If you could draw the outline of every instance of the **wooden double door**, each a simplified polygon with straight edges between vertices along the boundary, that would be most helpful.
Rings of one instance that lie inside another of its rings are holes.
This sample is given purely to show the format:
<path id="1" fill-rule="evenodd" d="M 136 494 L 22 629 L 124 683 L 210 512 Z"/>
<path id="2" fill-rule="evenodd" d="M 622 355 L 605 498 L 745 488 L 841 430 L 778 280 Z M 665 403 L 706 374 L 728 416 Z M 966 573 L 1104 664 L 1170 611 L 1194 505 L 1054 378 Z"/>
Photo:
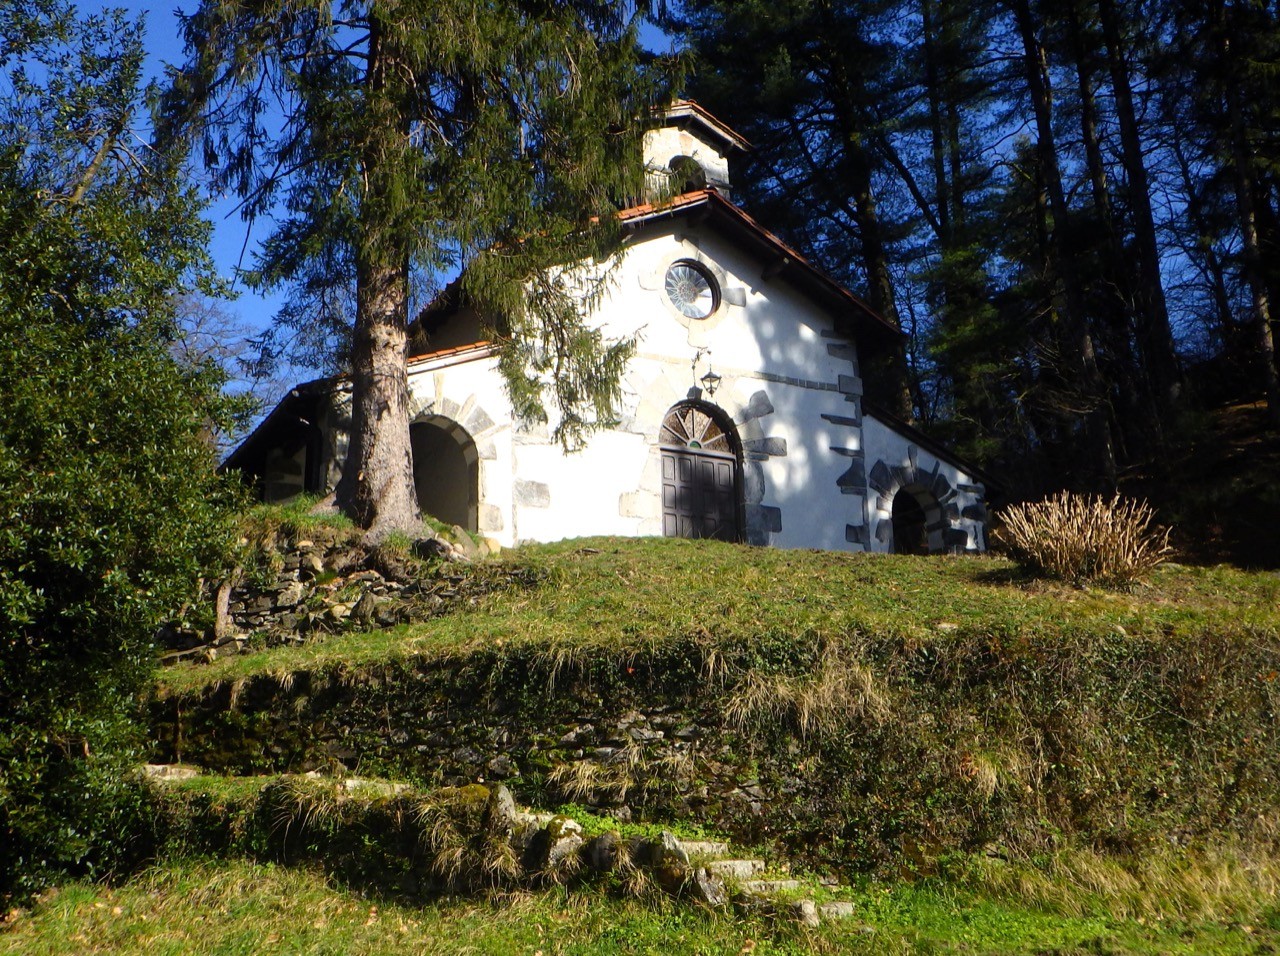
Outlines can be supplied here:
<path id="1" fill-rule="evenodd" d="M 663 534 L 670 537 L 707 538 L 730 541 L 741 541 L 739 478 L 737 456 L 702 449 L 662 447 L 662 498 Z"/>

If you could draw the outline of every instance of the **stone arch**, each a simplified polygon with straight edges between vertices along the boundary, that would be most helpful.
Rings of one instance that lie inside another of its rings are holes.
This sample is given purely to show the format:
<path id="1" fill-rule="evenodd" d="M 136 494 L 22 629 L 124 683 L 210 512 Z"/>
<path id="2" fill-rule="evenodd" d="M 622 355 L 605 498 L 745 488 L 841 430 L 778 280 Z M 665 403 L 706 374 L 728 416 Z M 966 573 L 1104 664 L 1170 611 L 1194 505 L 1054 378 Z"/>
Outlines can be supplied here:
<path id="1" fill-rule="evenodd" d="M 658 442 L 661 459 L 661 520 L 663 536 L 742 541 L 745 531 L 742 470 L 743 446 L 733 422 L 723 409 L 711 403 L 692 398 L 678 402 L 668 410 L 659 429 Z"/>
<path id="2" fill-rule="evenodd" d="M 413 463 L 414 483 L 419 505 L 424 514 L 450 525 L 457 525 L 474 534 L 478 529 L 479 497 L 479 453 L 472 437 L 462 425 L 450 418 L 435 413 L 418 416 L 410 426 L 410 440 Z"/>
<path id="3" fill-rule="evenodd" d="M 671 157 L 667 164 L 667 168 L 672 179 L 672 190 L 677 194 L 706 189 L 708 184 L 707 172 L 701 163 L 693 157 L 682 154 Z"/>
<path id="4" fill-rule="evenodd" d="M 895 552 L 894 525 L 895 502 L 899 495 L 905 495 L 898 506 L 905 511 L 910 509 L 909 500 L 923 513 L 925 542 L 929 554 L 964 552 L 968 542 L 968 533 L 957 525 L 961 515 L 956 499 L 958 493 L 937 463 L 931 472 L 920 469 L 917 463 L 917 448 L 913 445 L 908 448 L 909 463 L 905 465 L 890 465 L 882 459 L 875 463 L 868 476 L 868 486 L 877 493 L 873 504 L 876 541 Z M 905 516 L 900 516 L 899 521 L 905 524 Z"/>

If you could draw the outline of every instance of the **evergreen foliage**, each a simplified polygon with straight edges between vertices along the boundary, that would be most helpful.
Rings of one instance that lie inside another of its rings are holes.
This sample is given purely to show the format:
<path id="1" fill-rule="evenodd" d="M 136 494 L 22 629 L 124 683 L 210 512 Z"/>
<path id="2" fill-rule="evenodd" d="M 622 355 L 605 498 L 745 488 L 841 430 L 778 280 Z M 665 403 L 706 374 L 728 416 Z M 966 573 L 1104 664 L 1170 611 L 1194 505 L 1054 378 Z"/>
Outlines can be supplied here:
<path id="1" fill-rule="evenodd" d="M 756 148 L 740 192 L 785 237 L 909 333 L 910 396 L 917 416 L 980 461 L 1008 476 L 1014 494 L 1112 485 L 1128 466 L 1159 465 L 1187 435 L 1188 410 L 1223 399 L 1266 396 L 1280 422 L 1280 384 L 1273 330 L 1280 195 L 1275 142 L 1280 24 L 1273 5 L 1243 0 L 1183 0 L 1159 5 L 1128 0 L 901 0 L 758 3 L 705 0 L 680 4 L 664 22 L 685 33 L 695 59 L 691 94 L 747 136 Z M 895 393 L 868 376 L 868 397 L 893 405 Z"/>
<path id="2" fill-rule="evenodd" d="M 172 140 L 198 139 L 217 183 L 240 197 L 247 218 L 271 211 L 284 215 L 260 254 L 253 280 L 265 289 L 288 285 L 291 296 L 266 347 L 283 349 L 290 331 L 304 330 L 303 343 L 338 346 L 334 359 L 353 379 L 352 440 L 336 500 L 359 524 L 378 533 L 411 527 L 418 517 L 409 470 L 405 330 L 412 306 L 432 294 L 442 273 L 463 267 L 462 290 L 502 347 L 501 365 L 517 412 L 541 418 L 549 394 L 555 434 L 568 448 L 613 419 L 620 371 L 633 343 L 605 341 L 582 317 L 608 277 L 557 273 L 566 262 L 601 262 L 619 243 L 615 211 L 642 191 L 639 136 L 663 88 L 662 70 L 640 62 L 635 19 L 644 4 L 520 3 L 503 0 L 408 0 L 398 3 L 331 4 L 325 0 L 248 7 L 228 0 L 206 0 L 185 23 L 191 58 L 166 95 L 163 128 Z"/>
<path id="3" fill-rule="evenodd" d="M 204 367 L 179 365 L 170 355 L 174 293 L 193 286 L 206 272 L 206 228 L 191 190 L 132 146 L 127 131 L 140 105 L 140 28 L 113 14 L 77 19 L 71 6 L 54 0 L 7 6 L 0 22 L 5 79 L 0 107 L 0 247 L 0 408 L 0 709 L 0 895 L 30 891 L 57 872 L 99 874 L 129 861 L 133 832 L 143 825 L 145 800 L 127 774 L 138 755 L 137 701 L 153 670 L 152 634 L 164 616 L 192 595 L 202 569 L 219 558 L 227 538 L 224 484 L 214 476 L 208 428 L 228 410 L 218 396 L 216 375 Z"/>

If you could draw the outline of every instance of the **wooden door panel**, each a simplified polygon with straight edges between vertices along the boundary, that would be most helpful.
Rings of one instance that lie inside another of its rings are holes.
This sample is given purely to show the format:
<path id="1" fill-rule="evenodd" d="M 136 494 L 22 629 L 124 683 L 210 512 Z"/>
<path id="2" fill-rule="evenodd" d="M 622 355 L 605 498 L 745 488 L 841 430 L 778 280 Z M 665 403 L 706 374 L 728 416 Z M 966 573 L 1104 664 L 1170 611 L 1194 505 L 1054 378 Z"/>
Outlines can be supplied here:
<path id="1" fill-rule="evenodd" d="M 697 538 L 712 538 L 735 541 L 740 539 L 738 520 L 738 486 L 736 461 L 723 456 L 689 449 L 662 448 L 663 504 L 663 535 Z"/>

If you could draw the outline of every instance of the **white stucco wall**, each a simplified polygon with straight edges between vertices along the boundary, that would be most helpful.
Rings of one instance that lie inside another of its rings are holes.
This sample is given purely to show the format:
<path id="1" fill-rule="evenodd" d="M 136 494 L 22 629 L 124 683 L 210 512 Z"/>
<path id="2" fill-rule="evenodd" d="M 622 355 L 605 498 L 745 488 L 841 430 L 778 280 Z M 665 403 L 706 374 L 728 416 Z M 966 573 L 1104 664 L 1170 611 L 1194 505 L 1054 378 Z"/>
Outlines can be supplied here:
<path id="1" fill-rule="evenodd" d="M 713 233 L 676 224 L 642 229 L 610 274 L 609 288 L 594 318 L 609 337 L 636 336 L 639 347 L 624 376 L 621 420 L 617 429 L 594 436 L 584 451 L 568 455 L 550 440 L 550 425 L 521 426 L 514 422 L 493 357 L 458 362 L 457 356 L 411 364 L 410 383 L 414 415 L 456 420 L 473 440 L 479 454 L 479 531 L 505 545 L 598 534 L 630 536 L 662 534 L 659 430 L 669 408 L 686 397 L 710 368 L 723 378 L 715 396 L 701 396 L 731 418 L 743 446 L 742 476 L 747 536 L 754 543 L 790 547 L 889 550 L 893 543 L 883 537 L 881 493 L 867 487 L 867 477 L 877 461 L 945 476 L 951 489 L 976 488 L 968 475 L 918 448 L 887 425 L 861 413 L 861 386 L 855 351 L 833 329 L 833 321 L 782 279 L 762 280 L 760 265 Z M 719 308 L 708 320 L 689 320 L 668 302 L 661 284 L 668 266 L 681 258 L 697 261 L 714 273 L 723 291 Z M 958 517 L 947 527 L 964 529 L 966 549 L 981 548 L 981 520 Z M 981 502 L 979 489 L 952 495 L 958 510 Z"/>
<path id="2" fill-rule="evenodd" d="M 628 536 L 662 534 L 660 428 L 667 413 L 712 368 L 722 379 L 714 396 L 700 396 L 731 420 L 742 446 L 742 491 L 745 538 L 752 543 L 789 547 L 890 551 L 892 496 L 903 486 L 925 496 L 938 493 L 931 542 L 940 550 L 983 549 L 982 489 L 968 474 L 861 409 L 862 385 L 854 346 L 835 332 L 833 320 L 782 278 L 763 279 L 760 264 L 713 232 L 676 221 L 642 227 L 609 275 L 608 289 L 593 319 L 609 337 L 637 337 L 638 349 L 623 378 L 619 426 L 594 436 L 583 451 L 567 455 L 549 438 L 553 425 L 515 423 L 494 356 L 477 350 L 410 362 L 411 409 L 415 420 L 455 422 L 477 453 L 478 532 L 504 545 L 601 534 Z M 683 258 L 697 262 L 714 274 L 722 291 L 719 308 L 705 320 L 690 320 L 669 303 L 662 285 L 668 265 Z M 438 339 L 453 347 L 464 334 L 445 326 Z M 343 446 L 340 429 L 328 435 L 327 446 L 337 454 Z M 456 320 L 462 329 L 474 324 L 465 313 Z"/>

